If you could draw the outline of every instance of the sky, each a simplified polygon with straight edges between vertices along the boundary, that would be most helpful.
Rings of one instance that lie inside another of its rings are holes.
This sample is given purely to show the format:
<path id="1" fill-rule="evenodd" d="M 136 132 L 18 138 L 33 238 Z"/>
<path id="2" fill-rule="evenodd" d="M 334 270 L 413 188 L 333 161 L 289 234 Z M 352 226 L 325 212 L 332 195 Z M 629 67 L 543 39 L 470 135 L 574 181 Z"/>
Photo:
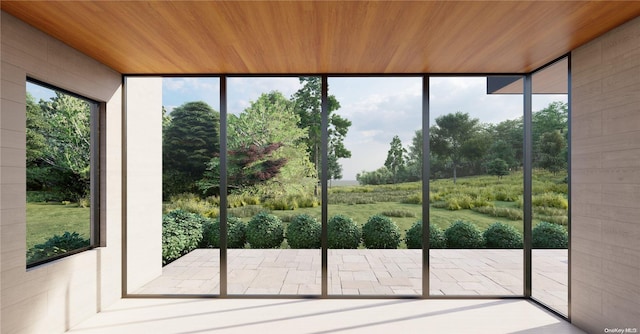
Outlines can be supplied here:
<path id="1" fill-rule="evenodd" d="M 392 137 L 397 134 L 407 149 L 417 129 L 421 128 L 422 92 L 422 79 L 418 77 L 329 77 L 329 92 L 340 102 L 341 108 L 335 112 L 350 120 L 352 124 L 345 140 L 345 145 L 352 153 L 352 158 L 339 160 L 343 167 L 343 180 L 355 180 L 358 172 L 375 170 L 383 166 Z M 523 95 L 486 95 L 486 77 L 430 77 L 430 124 L 434 124 L 435 118 L 442 115 L 459 111 L 467 113 L 485 123 L 497 123 L 504 120 L 519 118 L 522 114 Z M 301 86 L 297 77 L 253 77 L 249 78 L 231 77 L 227 81 L 228 102 L 228 112 L 238 115 L 262 94 L 275 90 L 279 91 L 289 99 Z M 193 101 L 205 101 L 215 109 L 220 111 L 219 78 L 187 77 L 165 77 L 163 81 L 163 104 L 168 111 L 186 102 Z M 566 95 L 533 95 L 533 111 L 541 110 L 553 101 L 566 101 Z M 48 99 L 54 95 L 51 90 L 29 83 L 26 88 L 37 99 Z"/>
<path id="2" fill-rule="evenodd" d="M 422 79 L 418 77 L 329 77 L 329 94 L 334 95 L 342 107 L 335 112 L 350 120 L 352 124 L 345 140 L 345 145 L 352 153 L 351 159 L 341 159 L 344 180 L 356 180 L 356 174 L 364 170 L 371 171 L 383 166 L 390 143 L 394 135 L 398 135 L 405 147 L 409 146 L 416 130 L 421 128 L 422 93 Z M 435 118 L 442 115 L 459 111 L 467 113 L 485 123 L 497 123 L 504 120 L 517 118 L 522 115 L 523 95 L 486 95 L 486 77 L 431 77 L 430 82 L 430 124 L 434 124 Z M 297 77 L 264 77 L 242 78 L 234 77 L 228 79 L 227 85 L 228 97 L 228 112 L 238 115 L 262 94 L 275 90 L 282 92 L 284 96 L 289 98 L 301 87 Z M 163 78 L 163 104 L 169 111 L 187 101 L 203 100 L 219 111 L 219 78 Z M 566 101 L 566 95 L 534 95 L 533 100 L 533 111 L 540 110 L 553 101 Z"/>

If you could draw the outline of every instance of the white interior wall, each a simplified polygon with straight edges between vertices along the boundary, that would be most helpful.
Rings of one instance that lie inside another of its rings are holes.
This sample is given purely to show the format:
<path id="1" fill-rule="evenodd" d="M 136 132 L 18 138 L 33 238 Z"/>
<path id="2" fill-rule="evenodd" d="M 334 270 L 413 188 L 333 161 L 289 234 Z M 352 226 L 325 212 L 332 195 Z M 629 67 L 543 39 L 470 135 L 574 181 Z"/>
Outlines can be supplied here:
<path id="1" fill-rule="evenodd" d="M 121 298 L 121 132 L 122 98 L 120 74 L 6 13 L 1 11 L 1 79 L 0 112 L 0 281 L 0 332 L 5 333 L 49 333 L 62 332 Z M 25 105 L 27 76 L 99 101 L 106 102 L 106 124 L 101 124 L 105 132 L 104 152 L 104 181 L 101 192 L 103 228 L 106 233 L 105 246 L 26 270 L 26 128 Z"/>
<path id="2" fill-rule="evenodd" d="M 161 275 L 162 271 L 162 235 L 162 111 L 162 79 L 158 77 L 127 77 L 125 82 L 126 96 L 126 151 L 127 161 L 126 178 L 127 253 L 127 292 L 131 293 L 149 281 Z"/>

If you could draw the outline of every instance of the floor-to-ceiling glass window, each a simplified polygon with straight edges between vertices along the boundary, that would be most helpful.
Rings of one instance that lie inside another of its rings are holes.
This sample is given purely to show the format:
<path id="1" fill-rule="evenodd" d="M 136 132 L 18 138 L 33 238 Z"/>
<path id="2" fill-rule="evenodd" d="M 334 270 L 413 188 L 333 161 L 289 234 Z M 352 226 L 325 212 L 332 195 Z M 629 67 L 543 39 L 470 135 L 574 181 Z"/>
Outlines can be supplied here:
<path id="1" fill-rule="evenodd" d="M 127 97 L 127 256 L 128 293 L 140 294 L 245 295 L 321 295 L 325 283 L 328 295 L 371 295 L 422 296 L 423 272 L 430 271 L 428 295 L 522 296 L 525 292 L 524 218 L 527 200 L 523 187 L 525 162 L 522 76 L 428 76 L 428 89 L 423 88 L 423 77 L 329 77 L 323 115 L 323 77 L 231 77 L 214 77 L 127 77 Z M 567 245 L 548 245 L 548 241 L 567 240 L 568 185 L 567 66 L 566 59 L 533 74 L 532 173 L 532 297 L 566 315 L 567 311 Z M 322 268 L 322 221 L 327 231 L 327 267 Z M 424 239 L 429 239 L 428 268 L 422 268 Z M 423 184 L 423 162 L 428 163 L 428 184 Z M 429 217 L 423 221 L 424 206 L 428 206 Z M 322 129 L 323 116 L 327 125 L 325 138 Z M 158 206 L 161 217 L 149 212 Z M 155 198 L 155 183 L 162 195 Z M 323 196 L 328 213 L 323 217 Z M 142 247 L 152 238 L 151 247 Z"/>
<path id="2" fill-rule="evenodd" d="M 532 74 L 532 202 L 533 227 L 532 232 L 532 297 L 562 314 L 568 315 L 568 208 L 569 204 L 568 195 L 569 176 L 568 171 L 569 134 L 568 117 L 568 59 L 565 58 L 539 71 Z"/>
<path id="3" fill-rule="evenodd" d="M 429 198 L 423 200 L 429 204 L 430 250 L 430 295 L 479 295 L 490 296 L 523 295 L 523 94 L 521 77 L 498 78 L 499 86 L 490 85 L 487 77 L 438 77 L 430 77 L 429 115 L 430 119 L 429 136 L 429 157 L 430 169 Z"/>
<path id="4" fill-rule="evenodd" d="M 328 294 L 333 295 L 422 295 L 422 262 L 421 239 L 422 209 L 422 77 L 328 77 L 328 146 L 327 150 L 328 206 Z"/>
<path id="5" fill-rule="evenodd" d="M 318 173 L 320 166 L 320 130 L 321 108 L 320 102 L 321 88 L 320 77 L 227 77 L 227 161 L 226 165 L 228 186 L 227 196 L 228 264 L 228 294 L 262 295 L 267 294 L 294 295 L 319 295 L 321 291 L 321 258 L 320 245 L 321 221 Z"/>

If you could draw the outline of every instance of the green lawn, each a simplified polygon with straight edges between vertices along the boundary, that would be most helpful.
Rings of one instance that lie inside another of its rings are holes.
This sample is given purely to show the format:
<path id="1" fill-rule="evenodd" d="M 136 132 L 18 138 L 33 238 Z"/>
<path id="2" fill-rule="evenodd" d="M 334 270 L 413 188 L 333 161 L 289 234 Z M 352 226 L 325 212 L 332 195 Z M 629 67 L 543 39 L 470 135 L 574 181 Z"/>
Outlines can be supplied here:
<path id="1" fill-rule="evenodd" d="M 27 229 L 27 236 L 26 245 L 28 250 L 35 245 L 45 242 L 54 235 L 61 235 L 65 232 L 78 232 L 83 238 L 90 238 L 90 208 L 81 208 L 74 204 L 65 205 L 56 203 L 26 203 Z"/>

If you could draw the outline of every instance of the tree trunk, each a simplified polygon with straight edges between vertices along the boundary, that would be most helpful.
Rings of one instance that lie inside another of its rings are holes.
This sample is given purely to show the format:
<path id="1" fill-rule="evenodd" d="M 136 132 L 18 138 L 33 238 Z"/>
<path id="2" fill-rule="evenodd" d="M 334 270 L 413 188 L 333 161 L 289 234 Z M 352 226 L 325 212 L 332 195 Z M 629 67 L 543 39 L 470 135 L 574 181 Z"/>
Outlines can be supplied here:
<path id="1" fill-rule="evenodd" d="M 453 170 L 453 180 L 455 186 L 457 179 L 456 167 L 457 167 L 454 163 Z"/>

